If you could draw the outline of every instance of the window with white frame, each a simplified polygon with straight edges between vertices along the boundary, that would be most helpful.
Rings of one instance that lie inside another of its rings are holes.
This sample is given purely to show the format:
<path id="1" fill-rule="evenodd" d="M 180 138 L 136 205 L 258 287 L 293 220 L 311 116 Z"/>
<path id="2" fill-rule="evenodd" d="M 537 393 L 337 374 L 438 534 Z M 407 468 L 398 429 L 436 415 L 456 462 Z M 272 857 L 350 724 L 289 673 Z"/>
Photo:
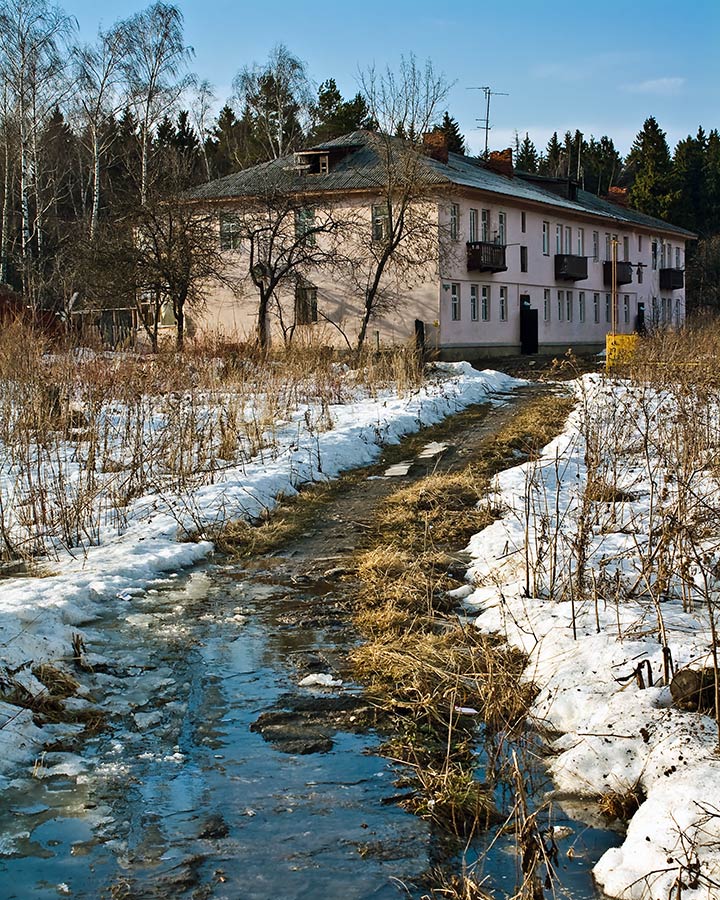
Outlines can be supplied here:
<path id="1" fill-rule="evenodd" d="M 372 239 L 376 242 L 381 242 L 387 240 L 390 235 L 390 216 L 388 204 L 372 205 Z"/>
<path id="2" fill-rule="evenodd" d="M 562 322 L 564 318 L 564 302 L 565 304 L 564 291 L 560 289 L 557 293 L 557 321 Z"/>
<path id="3" fill-rule="evenodd" d="M 555 249 L 556 254 L 562 254 L 562 244 L 563 228 L 561 224 L 556 224 L 556 242 L 555 240 L 556 251 Z"/>
<path id="4" fill-rule="evenodd" d="M 525 211 L 521 211 L 521 233 L 526 233 L 526 215 Z"/>
<path id="5" fill-rule="evenodd" d="M 642 235 L 638 235 L 637 237 L 638 253 L 642 253 L 643 245 L 643 240 Z"/>
<path id="6" fill-rule="evenodd" d="M 497 242 L 502 245 L 506 245 L 507 239 L 507 229 L 506 225 L 507 221 L 507 217 L 505 212 L 498 212 L 498 227 Z"/>
<path id="7" fill-rule="evenodd" d="M 501 286 L 499 289 L 499 317 L 500 321 L 507 321 L 508 317 L 508 291 L 507 287 Z"/>
<path id="8" fill-rule="evenodd" d="M 481 235 L 480 240 L 484 242 L 489 242 L 490 215 L 490 211 L 487 209 L 481 209 Z"/>
<path id="9" fill-rule="evenodd" d="M 657 271 L 658 259 L 658 243 L 657 239 L 652 241 L 651 247 L 651 251 L 652 269 Z"/>
<path id="10" fill-rule="evenodd" d="M 638 284 L 642 284 L 644 275 L 643 276 L 644 270 L 644 266 L 641 264 L 639 264 L 636 271 Z"/>
<path id="11" fill-rule="evenodd" d="M 680 248 L 676 246 L 675 251 L 675 268 L 680 270 L 681 266 Z"/>
<path id="12" fill-rule="evenodd" d="M 579 322 L 584 323 L 586 319 L 586 313 L 585 292 L 581 291 L 578 297 L 578 304 Z"/>
<path id="13" fill-rule="evenodd" d="M 306 325 L 318 322 L 317 287 L 304 279 L 298 279 L 295 288 L 295 321 L 297 325 Z"/>
<path id="14" fill-rule="evenodd" d="M 490 286 L 484 284 L 481 288 L 481 319 L 485 322 L 490 321 L 491 312 L 490 301 Z"/>
<path id="15" fill-rule="evenodd" d="M 593 261 L 598 262 L 600 258 L 600 241 L 599 232 L 593 230 L 592 236 Z"/>
<path id="16" fill-rule="evenodd" d="M 572 291 L 568 290 L 566 292 L 566 319 L 569 323 L 573 321 L 573 295 Z"/>
<path id="17" fill-rule="evenodd" d="M 593 319 L 596 324 L 600 323 L 600 293 L 593 293 Z"/>
<path id="18" fill-rule="evenodd" d="M 610 293 L 606 293 L 605 311 L 605 315 L 606 323 L 611 323 L 611 312 L 612 296 Z"/>
<path id="19" fill-rule="evenodd" d="M 456 321 L 460 321 L 461 315 L 460 283 L 451 283 L 451 320 Z"/>
<path id="20" fill-rule="evenodd" d="M 630 319 L 630 295 L 624 295 L 623 300 L 623 313 L 624 323 L 629 325 Z"/>
<path id="21" fill-rule="evenodd" d="M 673 256 L 672 251 L 673 251 L 673 247 L 671 243 L 668 243 L 667 246 L 666 260 L 666 264 L 668 268 L 672 267 Z"/>
<path id="22" fill-rule="evenodd" d="M 660 268 L 665 268 L 666 264 L 666 244 L 663 240 L 660 247 Z"/>
<path id="23" fill-rule="evenodd" d="M 579 227 L 577 230 L 577 255 L 584 258 L 585 251 L 584 228 Z"/>
<path id="24" fill-rule="evenodd" d="M 450 207 L 450 238 L 453 240 L 459 240 L 460 206 L 456 203 L 452 203 Z"/>
<path id="25" fill-rule="evenodd" d="M 544 289 L 543 312 L 543 317 L 545 322 L 549 322 L 551 318 L 551 293 L 550 289 Z"/>
<path id="26" fill-rule="evenodd" d="M 630 253 L 629 236 L 623 236 L 623 260 L 627 262 L 630 260 Z"/>
<path id="27" fill-rule="evenodd" d="M 469 209 L 469 241 L 474 242 L 478 241 L 478 209 Z"/>
<path id="28" fill-rule="evenodd" d="M 520 269 L 521 273 L 528 273 L 528 250 L 527 246 L 520 246 Z"/>
<path id="29" fill-rule="evenodd" d="M 542 221 L 542 249 L 543 255 L 549 255 L 550 251 L 550 223 L 546 221 Z"/>
<path id="30" fill-rule="evenodd" d="M 605 261 L 610 261 L 612 258 L 611 237 L 610 233 L 605 233 Z"/>
<path id="31" fill-rule="evenodd" d="M 241 248 L 240 223 L 237 217 L 231 214 L 221 213 L 219 218 L 220 246 L 220 250 L 237 250 Z"/>
<path id="32" fill-rule="evenodd" d="M 572 230 L 570 226 L 565 226 L 564 232 L 565 238 L 564 245 L 565 251 L 564 249 L 565 254 L 570 255 L 572 252 Z"/>
<path id="33" fill-rule="evenodd" d="M 311 207 L 303 207 L 295 210 L 295 237 L 298 242 L 304 240 L 305 244 L 311 246 L 315 245 L 316 240 L 315 227 L 315 210 Z"/>
<path id="34" fill-rule="evenodd" d="M 478 284 L 470 284 L 470 315 L 471 321 L 478 321 Z"/>

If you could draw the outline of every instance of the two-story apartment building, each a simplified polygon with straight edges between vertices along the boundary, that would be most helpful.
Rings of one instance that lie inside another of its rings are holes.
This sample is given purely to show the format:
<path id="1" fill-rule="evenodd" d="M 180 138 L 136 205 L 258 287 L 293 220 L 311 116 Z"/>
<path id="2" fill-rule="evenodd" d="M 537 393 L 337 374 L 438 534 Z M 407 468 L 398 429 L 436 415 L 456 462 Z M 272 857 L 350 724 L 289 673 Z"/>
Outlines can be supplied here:
<path id="1" fill-rule="evenodd" d="M 437 256 L 420 262 L 421 270 L 404 280 L 395 276 L 395 295 L 369 323 L 369 339 L 380 344 L 408 340 L 422 321 L 426 342 L 447 358 L 470 358 L 497 354 L 601 347 L 609 330 L 623 332 L 681 323 L 685 315 L 684 265 L 686 243 L 694 234 L 629 208 L 622 190 L 606 200 L 582 190 L 571 180 L 545 178 L 513 171 L 511 151 L 494 154 L 486 162 L 455 154 L 433 139 L 418 166 L 426 187 L 421 201 L 432 213 L 425 226 L 435 229 Z M 231 175 L 197 188 L 191 198 L 217 207 L 232 266 L 247 265 L 242 248 L 227 241 L 233 213 L 257 193 L 272 167 L 293 172 L 291 191 L 353 213 L 356 225 L 382 241 L 382 217 L 387 207 L 387 163 L 378 152 L 377 136 L 362 130 L 287 158 Z M 364 303 L 356 284 L 335 273 L 304 273 L 301 284 L 277 299 L 280 318 L 294 316 L 301 329 L 322 329 L 329 340 L 355 340 Z M 203 326 L 238 336 L 252 333 L 256 314 L 253 293 L 236 295 L 218 286 L 203 317 Z"/>

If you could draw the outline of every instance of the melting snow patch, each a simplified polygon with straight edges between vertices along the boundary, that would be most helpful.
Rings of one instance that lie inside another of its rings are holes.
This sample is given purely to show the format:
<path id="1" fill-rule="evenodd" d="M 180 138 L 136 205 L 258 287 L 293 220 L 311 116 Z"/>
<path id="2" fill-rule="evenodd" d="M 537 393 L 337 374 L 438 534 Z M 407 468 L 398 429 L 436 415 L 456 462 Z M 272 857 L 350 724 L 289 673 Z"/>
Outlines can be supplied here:
<path id="1" fill-rule="evenodd" d="M 330 674 L 319 673 L 308 675 L 299 682 L 299 686 L 304 687 L 338 687 L 343 684 L 342 680 L 336 679 Z"/>

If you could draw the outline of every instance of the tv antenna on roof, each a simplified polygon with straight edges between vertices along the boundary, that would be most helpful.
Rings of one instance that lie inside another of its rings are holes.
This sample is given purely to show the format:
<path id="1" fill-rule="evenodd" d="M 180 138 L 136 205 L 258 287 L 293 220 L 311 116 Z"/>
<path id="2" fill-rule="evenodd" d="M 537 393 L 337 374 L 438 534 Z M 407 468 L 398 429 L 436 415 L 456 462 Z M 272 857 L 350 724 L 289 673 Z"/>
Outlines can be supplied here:
<path id="1" fill-rule="evenodd" d="M 490 125 L 490 102 L 491 96 L 509 96 L 509 94 L 504 92 L 493 91 L 490 86 L 483 86 L 481 87 L 469 87 L 468 90 L 483 90 L 486 102 L 486 115 L 484 119 L 479 118 L 475 120 L 482 125 L 484 125 L 485 135 L 484 158 L 488 159 L 488 145 Z"/>

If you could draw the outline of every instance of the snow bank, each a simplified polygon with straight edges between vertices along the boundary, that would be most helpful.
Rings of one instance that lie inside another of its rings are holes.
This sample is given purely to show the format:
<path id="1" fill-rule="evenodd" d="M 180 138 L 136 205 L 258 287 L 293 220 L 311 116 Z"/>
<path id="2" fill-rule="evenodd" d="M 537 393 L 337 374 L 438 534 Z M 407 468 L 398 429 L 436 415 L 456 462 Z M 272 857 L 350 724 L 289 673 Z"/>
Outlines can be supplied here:
<path id="1" fill-rule="evenodd" d="M 559 733 L 551 768 L 559 792 L 591 796 L 639 788 L 646 798 L 630 823 L 623 846 L 606 851 L 593 871 L 607 895 L 632 900 L 658 900 L 682 894 L 683 900 L 720 898 L 720 761 L 714 720 L 671 707 L 669 687 L 663 685 L 663 647 L 659 639 L 658 606 L 651 601 L 652 584 L 642 581 L 651 549 L 647 541 L 652 516 L 672 508 L 677 496 L 677 483 L 659 462 L 664 429 L 657 424 L 673 414 L 667 399 L 588 375 L 577 384 L 579 402 L 563 433 L 544 450 L 541 459 L 499 474 L 493 505 L 503 508 L 503 517 L 471 540 L 469 549 L 474 560 L 468 576 L 474 588 L 464 601 L 482 631 L 503 633 L 530 657 L 525 676 L 541 688 L 531 712 L 537 723 Z M 709 622 L 697 597 L 693 612 L 684 610 L 674 572 L 660 608 L 675 666 L 706 663 L 711 646 Z M 603 473 L 623 490 L 620 502 L 583 504 L 583 490 L 589 479 L 586 411 L 606 428 L 592 437 L 596 464 L 598 446 L 624 459 L 622 469 Z M 579 538 L 586 531 L 587 580 L 591 587 L 580 598 L 576 590 Z M 693 489 L 703 502 L 719 506 L 720 492 L 714 482 L 701 472 Z M 648 660 L 655 685 L 641 690 L 632 674 L 641 661 Z"/>
<path id="2" fill-rule="evenodd" d="M 201 533 L 209 526 L 236 519 L 252 520 L 273 506 L 280 495 L 292 495 L 304 483 L 336 477 L 343 470 L 372 463 L 380 454 L 382 445 L 398 443 L 402 437 L 477 402 L 495 399 L 523 383 L 496 371 L 479 372 L 466 363 L 439 365 L 437 374 L 411 396 L 399 397 L 388 390 L 376 398 L 360 398 L 354 403 L 329 407 L 332 429 L 322 432 L 307 427 L 314 419 L 311 408 L 303 406 L 278 430 L 278 443 L 271 458 L 260 456 L 243 466 L 215 473 L 213 484 L 201 486 L 185 494 L 155 494 L 139 498 L 127 509 L 122 530 L 106 527 L 101 531 L 99 545 L 78 552 L 77 558 L 65 553 L 46 565 L 45 577 L 16 577 L 0 581 L 0 668 L 35 694 L 43 689 L 30 670 L 39 663 L 69 659 L 73 631 L 96 618 L 101 605 L 114 597 L 130 602 L 157 578 L 193 565 L 207 556 L 213 546 L 207 539 L 182 543 L 183 535 Z M 32 760 L 42 746 L 47 731 L 33 726 L 31 713 L 0 702 L 0 772 L 10 770 L 23 760 Z"/>

